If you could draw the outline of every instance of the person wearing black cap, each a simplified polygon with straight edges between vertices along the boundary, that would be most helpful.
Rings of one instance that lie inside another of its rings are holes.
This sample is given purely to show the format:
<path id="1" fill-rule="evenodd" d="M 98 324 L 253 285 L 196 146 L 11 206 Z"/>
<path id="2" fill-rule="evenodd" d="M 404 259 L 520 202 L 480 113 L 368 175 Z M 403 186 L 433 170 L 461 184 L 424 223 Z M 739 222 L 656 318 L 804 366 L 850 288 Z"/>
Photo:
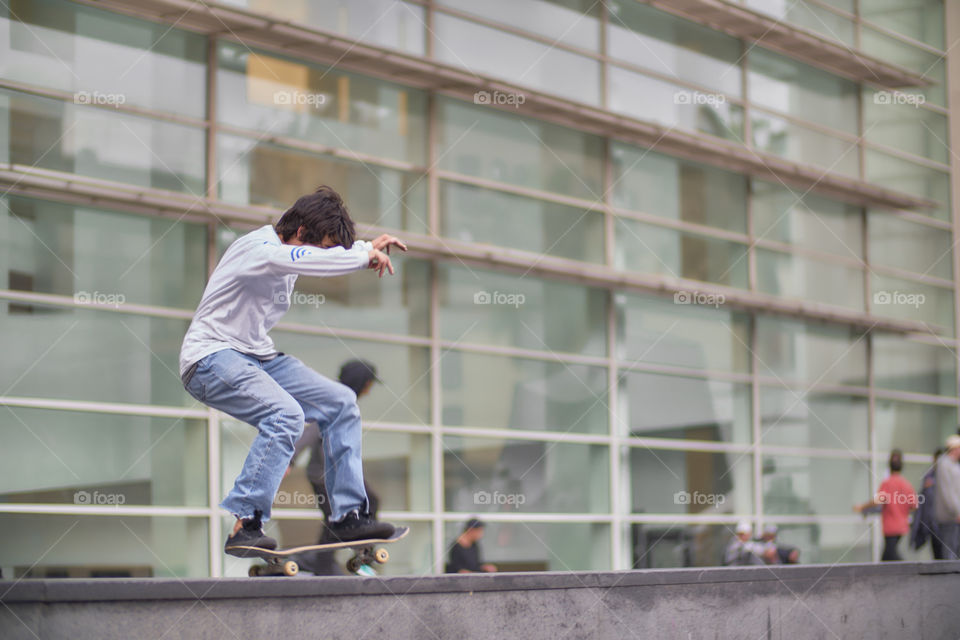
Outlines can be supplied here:
<path id="1" fill-rule="evenodd" d="M 450 560 L 446 569 L 447 573 L 497 572 L 496 566 L 488 563 L 482 563 L 479 542 L 484 534 L 484 523 L 473 517 L 466 523 L 463 531 L 458 537 L 450 552 Z"/>
<path id="2" fill-rule="evenodd" d="M 323 447 L 323 442 L 318 429 L 305 429 L 302 436 L 295 446 L 295 452 L 290 464 L 291 470 L 304 451 L 310 450 L 309 459 L 306 470 L 308 479 L 313 486 L 317 504 L 324 515 L 324 525 L 318 543 L 326 542 L 326 523 L 332 514 L 326 490 L 324 476 L 325 471 Z M 354 391 L 358 400 L 368 394 L 374 382 L 379 382 L 374 365 L 366 361 L 356 359 L 345 362 L 341 367 L 338 378 L 339 382 Z M 311 558 L 305 559 L 304 568 L 317 575 L 341 575 L 344 573 L 334 561 L 333 551 L 318 552 Z M 365 479 L 364 486 L 367 495 L 369 515 L 375 518 L 377 513 L 379 500 Z"/>

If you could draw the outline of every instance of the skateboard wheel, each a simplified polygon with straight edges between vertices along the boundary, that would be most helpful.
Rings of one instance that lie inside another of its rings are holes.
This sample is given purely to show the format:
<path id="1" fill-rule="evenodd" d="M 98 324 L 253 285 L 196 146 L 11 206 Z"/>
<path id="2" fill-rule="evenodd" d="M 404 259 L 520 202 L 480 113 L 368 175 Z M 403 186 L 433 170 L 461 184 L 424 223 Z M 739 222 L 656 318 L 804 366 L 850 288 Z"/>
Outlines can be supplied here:
<path id="1" fill-rule="evenodd" d="M 251 565 L 248 570 L 248 577 L 257 577 L 261 575 L 261 567 L 258 565 Z"/>
<path id="2" fill-rule="evenodd" d="M 389 554 L 387 550 L 382 548 L 377 548 L 374 553 L 374 558 L 377 563 L 384 564 L 389 560 Z"/>
<path id="3" fill-rule="evenodd" d="M 288 576 L 294 576 L 298 574 L 299 568 L 298 564 L 294 561 L 287 561 L 283 563 L 283 573 Z"/>
<path id="4" fill-rule="evenodd" d="M 347 561 L 346 566 L 347 571 L 351 573 L 356 573 L 359 569 L 362 564 L 358 557 L 352 557 Z"/>

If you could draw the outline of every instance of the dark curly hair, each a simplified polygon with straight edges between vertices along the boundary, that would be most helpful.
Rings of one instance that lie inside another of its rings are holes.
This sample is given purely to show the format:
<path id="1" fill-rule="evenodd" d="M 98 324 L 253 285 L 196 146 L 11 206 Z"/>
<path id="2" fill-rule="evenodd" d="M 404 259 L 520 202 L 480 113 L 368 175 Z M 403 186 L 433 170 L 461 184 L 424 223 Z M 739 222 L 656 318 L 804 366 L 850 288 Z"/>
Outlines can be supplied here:
<path id="1" fill-rule="evenodd" d="M 329 236 L 337 245 L 350 248 L 356 240 L 355 226 L 341 197 L 333 188 L 322 184 L 314 193 L 302 196 L 283 214 L 275 227 L 278 236 L 285 242 L 291 238 L 297 236 L 298 230 L 303 229 L 299 237 L 302 242 L 313 245 L 320 245 L 325 237 Z"/>

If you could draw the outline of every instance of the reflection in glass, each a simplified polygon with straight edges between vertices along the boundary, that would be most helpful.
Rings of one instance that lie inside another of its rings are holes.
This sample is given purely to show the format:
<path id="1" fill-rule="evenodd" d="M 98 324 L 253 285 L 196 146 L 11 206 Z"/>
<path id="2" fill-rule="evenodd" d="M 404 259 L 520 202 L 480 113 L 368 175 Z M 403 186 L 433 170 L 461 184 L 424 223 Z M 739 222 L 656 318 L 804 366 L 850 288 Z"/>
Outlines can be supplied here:
<path id="1" fill-rule="evenodd" d="M 885 452 L 897 447 L 906 452 L 931 454 L 938 448 L 943 447 L 947 436 L 956 433 L 957 425 L 957 411 L 955 407 L 922 404 L 878 399 L 876 404 L 875 423 L 878 452 Z"/>
<path id="2" fill-rule="evenodd" d="M 135 505 L 202 506 L 207 504 L 207 461 L 206 422 L 197 420 L 65 411 L 7 406 L 0 408 L 0 437 L 4 444 L 1 465 L 5 472 L 0 478 L 0 501 L 11 503 L 60 503 L 97 506 Z M 91 445 L 96 442 L 96 455 L 91 455 Z"/>
<path id="3" fill-rule="evenodd" d="M 566 282 L 462 266 L 441 264 L 439 272 L 441 338 L 459 343 L 478 343 L 538 350 L 601 356 L 606 354 L 606 326 L 607 294 L 604 290 Z"/>
<path id="4" fill-rule="evenodd" d="M 955 351 L 946 345 L 921 343 L 881 334 L 873 335 L 873 355 L 874 383 L 876 387 L 881 388 L 954 397 L 957 395 L 957 365 Z"/>
<path id="5" fill-rule="evenodd" d="M 206 517 L 152 516 L 97 516 L 18 514 L 5 513 L 0 518 L 4 533 L 4 544 L 0 550 L 0 566 L 5 567 L 4 578 L 96 578 L 205 577 L 209 575 L 209 535 Z"/>
<path id="6" fill-rule="evenodd" d="M 499 571 L 589 571 L 607 570 L 611 569 L 610 526 L 604 523 L 552 523 L 496 522 L 486 521 L 485 534 L 480 544 L 483 561 L 495 564 Z M 449 551 L 464 526 L 461 522 L 446 523 L 444 531 L 446 548 L 445 561 L 449 560 Z"/>
<path id="7" fill-rule="evenodd" d="M 753 509 L 752 455 L 735 452 L 681 451 L 641 447 L 632 447 L 628 449 L 631 487 L 631 513 L 720 515 L 725 514 L 749 514 Z"/>
<path id="8" fill-rule="evenodd" d="M 621 406 L 618 415 L 621 432 L 632 437 L 655 437 L 732 443 L 748 443 L 751 439 L 750 409 L 751 405 L 749 385 L 707 379 L 660 375 L 637 372 L 621 372 L 620 389 Z"/>
<path id="9" fill-rule="evenodd" d="M 488 355 L 448 350 L 443 352 L 441 363 L 443 394 L 443 421 L 445 425 L 530 430 L 549 430 L 578 433 L 608 433 L 609 415 L 607 405 L 606 369 L 600 367 Z"/>
<path id="10" fill-rule="evenodd" d="M 760 390 L 761 440 L 764 444 L 797 447 L 838 449 L 850 452 L 869 450 L 868 427 L 868 400 L 864 397 L 816 393 L 803 389 L 774 388 L 763 386 Z"/>
<path id="11" fill-rule="evenodd" d="M 806 324 L 801 321 L 778 318 L 771 316 L 758 316 L 757 321 L 757 357 L 760 376 L 776 378 L 780 383 L 784 380 L 798 380 L 826 384 L 865 386 L 867 377 L 866 368 L 867 353 L 866 340 L 852 329 L 814 324 Z"/>
<path id="12" fill-rule="evenodd" d="M 953 247 L 950 234 L 942 229 L 928 226 L 900 218 L 888 212 L 879 210 L 870 210 L 869 215 L 869 236 L 870 260 L 872 264 L 900 269 L 923 275 L 927 275 L 952 280 Z"/>
<path id="13" fill-rule="evenodd" d="M 606 446 L 537 441 L 453 436 L 444 436 L 444 464 L 445 510 L 481 514 L 496 512 L 519 513 L 603 513 L 609 511 L 609 452 Z"/>
<path id="14" fill-rule="evenodd" d="M 803 299 L 860 311 L 864 311 L 864 269 L 825 262 L 821 259 L 763 249 L 756 249 L 757 262 L 758 291 L 786 298 Z"/>
<path id="15" fill-rule="evenodd" d="M 851 513 L 851 496 L 869 496 L 871 489 L 871 473 L 869 461 L 857 459 L 800 457 L 768 454 L 762 458 L 762 485 L 765 515 L 800 515 L 817 514 L 846 515 Z"/>

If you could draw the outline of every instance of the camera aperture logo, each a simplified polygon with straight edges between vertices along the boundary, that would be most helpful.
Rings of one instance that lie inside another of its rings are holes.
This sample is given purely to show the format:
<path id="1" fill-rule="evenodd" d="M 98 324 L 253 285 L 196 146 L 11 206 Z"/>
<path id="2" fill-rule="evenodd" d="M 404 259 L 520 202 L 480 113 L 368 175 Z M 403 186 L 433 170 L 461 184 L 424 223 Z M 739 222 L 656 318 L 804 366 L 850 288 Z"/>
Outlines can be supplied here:
<path id="1" fill-rule="evenodd" d="M 73 500 L 75 505 L 96 505 L 119 506 L 125 504 L 126 500 L 125 495 L 121 493 L 104 493 L 97 491 L 90 492 L 83 490 L 79 490 L 74 493 Z"/>
<path id="2" fill-rule="evenodd" d="M 690 505 L 719 506 L 725 503 L 726 496 L 722 494 L 714 494 L 704 493 L 697 491 L 690 492 L 682 490 L 675 493 L 673 497 L 675 505 Z"/>
<path id="3" fill-rule="evenodd" d="M 289 307 L 296 305 L 309 306 L 318 308 L 325 303 L 325 295 L 321 294 L 310 294 L 298 291 L 294 291 L 288 294 L 286 290 L 282 290 L 274 292 L 273 300 L 274 304 Z"/>
<path id="4" fill-rule="evenodd" d="M 511 106 L 516 109 L 525 103 L 526 99 L 525 95 L 521 93 L 516 93 L 497 91 L 490 92 L 482 90 L 475 92 L 473 102 L 478 105 L 494 105 Z"/>
<path id="5" fill-rule="evenodd" d="M 726 97 L 722 94 L 714 94 L 704 93 L 697 91 L 679 91 L 674 94 L 674 103 L 678 105 L 707 105 L 715 108 L 726 103 Z"/>
<path id="6" fill-rule="evenodd" d="M 485 291 L 479 291 L 474 294 L 473 300 L 475 305 L 502 305 L 513 306 L 517 308 L 525 303 L 525 295 L 521 293 L 508 293 L 496 291 L 491 292 Z"/>
<path id="7" fill-rule="evenodd" d="M 506 493 L 502 493 L 498 491 L 490 492 L 479 490 L 474 493 L 473 500 L 475 505 L 500 505 L 512 506 L 517 509 L 526 502 L 525 494 L 518 493 L 512 494 Z"/>
<path id="8" fill-rule="evenodd" d="M 117 308 L 125 303 L 125 296 L 120 293 L 111 293 L 95 291 L 94 292 L 78 291 L 73 296 L 75 304 L 84 305 L 112 306 Z"/>
<path id="9" fill-rule="evenodd" d="M 915 294 L 897 291 L 877 291 L 873 297 L 873 304 L 878 306 L 883 305 L 900 305 L 911 306 L 917 309 L 925 303 L 925 294 Z"/>
<path id="10" fill-rule="evenodd" d="M 674 303 L 676 304 L 713 306 L 717 308 L 725 303 L 725 296 L 721 294 L 706 293 L 697 291 L 679 291 L 674 294 Z"/>

